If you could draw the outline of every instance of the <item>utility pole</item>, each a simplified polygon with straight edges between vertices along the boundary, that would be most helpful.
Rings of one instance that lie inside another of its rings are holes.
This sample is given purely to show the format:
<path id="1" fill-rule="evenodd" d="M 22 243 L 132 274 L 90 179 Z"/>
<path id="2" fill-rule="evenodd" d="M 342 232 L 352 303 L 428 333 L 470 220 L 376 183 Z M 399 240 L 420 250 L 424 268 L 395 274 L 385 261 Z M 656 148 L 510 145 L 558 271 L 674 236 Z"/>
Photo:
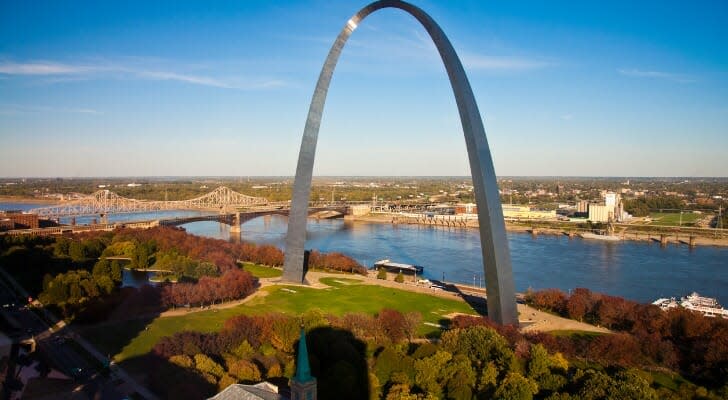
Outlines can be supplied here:
<path id="1" fill-rule="evenodd" d="M 722 229 L 722 205 L 719 205 L 718 219 L 717 220 L 716 225 L 716 229 L 714 237 L 717 237 L 718 231 L 720 229 Z"/>

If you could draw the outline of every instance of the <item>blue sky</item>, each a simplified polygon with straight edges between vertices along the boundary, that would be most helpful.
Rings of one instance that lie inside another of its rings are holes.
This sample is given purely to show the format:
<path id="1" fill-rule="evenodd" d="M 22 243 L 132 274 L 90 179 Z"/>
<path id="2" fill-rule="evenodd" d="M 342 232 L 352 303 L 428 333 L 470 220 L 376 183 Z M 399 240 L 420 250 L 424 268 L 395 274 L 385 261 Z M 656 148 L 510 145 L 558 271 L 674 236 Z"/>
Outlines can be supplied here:
<path id="1" fill-rule="evenodd" d="M 0 176 L 293 175 L 310 98 L 328 49 L 347 19 L 366 3 L 355 1 L 77 2 L 0 0 Z M 411 1 L 429 13 L 446 32 L 464 64 L 477 99 L 499 175 L 649 176 L 727 176 L 728 168 L 728 5 L 725 1 L 554 2 L 437 1 Z M 382 10 L 368 17 L 353 34 L 339 62 L 330 90 L 320 132 L 315 175 L 469 175 L 469 170 L 461 128 L 453 96 L 436 50 L 416 20 L 398 10 Z"/>

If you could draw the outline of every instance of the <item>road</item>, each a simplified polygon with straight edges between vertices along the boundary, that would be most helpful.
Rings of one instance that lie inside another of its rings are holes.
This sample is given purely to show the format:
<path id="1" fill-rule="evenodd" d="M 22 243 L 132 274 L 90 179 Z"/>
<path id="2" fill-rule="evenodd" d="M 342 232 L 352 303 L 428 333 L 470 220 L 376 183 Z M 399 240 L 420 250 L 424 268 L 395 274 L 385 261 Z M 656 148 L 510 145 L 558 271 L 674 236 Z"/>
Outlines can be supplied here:
<path id="1" fill-rule="evenodd" d="M 148 389 L 138 384 L 122 369 L 116 365 L 109 365 L 109 371 L 102 371 L 109 360 L 84 339 L 75 333 L 67 326 L 45 310 L 39 302 L 34 301 L 33 308 L 26 306 L 28 293 L 0 267 L 0 298 L 3 302 L 3 313 L 17 321 L 20 329 L 10 335 L 20 341 L 32 338 L 36 341 L 36 351 L 52 365 L 64 373 L 73 377 L 79 384 L 77 389 L 82 390 L 92 398 L 97 394 L 106 399 L 126 399 L 130 394 L 151 400 L 158 399 Z M 122 391 L 120 383 L 126 383 L 123 387 L 131 389 Z M 40 313 L 42 317 L 35 313 Z"/>

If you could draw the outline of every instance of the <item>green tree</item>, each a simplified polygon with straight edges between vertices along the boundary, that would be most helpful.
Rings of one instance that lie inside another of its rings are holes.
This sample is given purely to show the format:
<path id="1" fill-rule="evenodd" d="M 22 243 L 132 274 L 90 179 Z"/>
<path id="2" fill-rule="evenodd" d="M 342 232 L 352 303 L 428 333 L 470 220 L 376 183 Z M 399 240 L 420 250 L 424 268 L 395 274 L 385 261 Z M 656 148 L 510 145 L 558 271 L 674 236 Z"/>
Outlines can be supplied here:
<path id="1" fill-rule="evenodd" d="M 496 390 L 494 395 L 494 399 L 501 400 L 531 400 L 538 391 L 538 387 L 536 383 L 516 372 L 509 372 Z"/>
<path id="2" fill-rule="evenodd" d="M 383 267 L 379 268 L 377 278 L 377 279 L 386 280 L 387 278 L 387 273 L 385 268 Z"/>
<path id="3" fill-rule="evenodd" d="M 111 277 L 111 266 L 107 258 L 102 258 L 96 262 L 92 270 L 92 275 L 96 278 L 103 276 Z"/>
<path id="4" fill-rule="evenodd" d="M 121 263 L 117 260 L 112 260 L 110 267 L 111 279 L 115 282 L 122 282 L 122 268 Z"/>
<path id="5" fill-rule="evenodd" d="M 434 355 L 423 359 L 415 360 L 414 364 L 415 374 L 415 384 L 425 392 L 437 398 L 442 397 L 442 391 L 444 384 L 449 378 L 448 374 L 452 372 L 446 367 L 452 359 L 452 354 L 446 351 L 438 350 Z"/>
<path id="6" fill-rule="evenodd" d="M 99 288 L 104 294 L 110 294 L 113 290 L 115 286 L 114 282 L 112 281 L 110 277 L 106 276 L 102 276 L 98 278 L 94 278 L 96 284 Z"/>
<path id="7" fill-rule="evenodd" d="M 471 400 L 473 396 L 473 391 L 476 381 L 476 375 L 467 356 L 459 354 L 454 356 L 451 362 L 447 364 L 443 372 L 444 378 L 447 379 L 446 384 L 447 397 L 451 399 Z"/>
<path id="8" fill-rule="evenodd" d="M 491 397 L 496 387 L 499 372 L 494 362 L 490 361 L 483 367 L 478 380 L 478 392 L 483 393 L 487 395 L 487 397 Z"/>
<path id="9" fill-rule="evenodd" d="M 68 253 L 72 260 L 76 262 L 83 261 L 87 259 L 87 255 L 85 246 L 79 241 L 71 241 L 68 247 Z"/>
<path id="10" fill-rule="evenodd" d="M 403 283 L 404 281 L 404 276 L 402 272 L 400 271 L 395 278 L 395 282 L 399 283 Z"/>
<path id="11" fill-rule="evenodd" d="M 225 371 L 219 364 L 206 355 L 202 354 L 196 354 L 194 357 L 195 364 L 195 368 L 201 372 L 206 373 L 218 378 L 222 377 Z"/>
<path id="12" fill-rule="evenodd" d="M 153 254 L 155 250 L 155 246 L 153 242 L 141 242 L 136 245 L 134 253 L 132 257 L 131 264 L 131 268 L 136 269 L 145 269 L 149 268 L 150 264 L 150 259 Z"/>
<path id="13" fill-rule="evenodd" d="M 468 356 L 474 364 L 479 367 L 492 360 L 501 372 L 510 371 L 514 366 L 516 359 L 505 338 L 498 334 L 494 329 L 483 326 L 473 326 L 463 329 L 454 329 L 444 333 L 441 338 L 441 345 L 444 350 L 449 351 L 454 354 L 462 354 Z"/>

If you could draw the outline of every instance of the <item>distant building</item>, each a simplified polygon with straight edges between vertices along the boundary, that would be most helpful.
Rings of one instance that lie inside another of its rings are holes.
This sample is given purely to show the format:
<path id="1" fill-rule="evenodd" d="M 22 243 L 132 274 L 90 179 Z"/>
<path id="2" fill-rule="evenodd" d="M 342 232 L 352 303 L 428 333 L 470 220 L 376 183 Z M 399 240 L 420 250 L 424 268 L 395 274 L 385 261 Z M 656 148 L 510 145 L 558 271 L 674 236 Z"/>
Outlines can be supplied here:
<path id="1" fill-rule="evenodd" d="M 584 213 L 584 214 L 588 213 L 589 202 L 586 200 L 581 200 L 577 202 L 577 212 L 580 213 Z"/>
<path id="2" fill-rule="evenodd" d="M 603 204 L 590 204 L 588 211 L 588 219 L 593 222 L 600 222 L 604 223 L 608 222 L 614 218 L 614 208 Z"/>
<path id="3" fill-rule="evenodd" d="M 353 205 L 349 207 L 350 213 L 350 215 L 355 216 L 361 216 L 369 214 L 371 211 L 371 206 L 369 205 L 363 204 L 361 205 Z"/>
<path id="4" fill-rule="evenodd" d="M 456 204 L 455 209 L 455 214 L 477 214 L 477 205 L 473 203 L 459 203 L 461 204 Z"/>
<path id="5" fill-rule="evenodd" d="M 14 229 L 14 222 L 11 220 L 7 218 L 4 218 L 0 219 L 0 231 L 5 231 Z"/>
<path id="6" fill-rule="evenodd" d="M 39 227 L 39 218 L 37 214 L 28 214 L 22 213 L 18 211 L 8 211 L 0 214 L 0 219 L 4 220 L 8 220 L 12 222 L 14 226 L 9 229 L 33 229 Z"/>
<path id="7" fill-rule="evenodd" d="M 521 219 L 555 219 L 557 216 L 555 210 L 544 211 L 542 210 L 532 210 L 529 206 L 517 205 L 503 205 L 502 207 L 504 218 Z"/>

